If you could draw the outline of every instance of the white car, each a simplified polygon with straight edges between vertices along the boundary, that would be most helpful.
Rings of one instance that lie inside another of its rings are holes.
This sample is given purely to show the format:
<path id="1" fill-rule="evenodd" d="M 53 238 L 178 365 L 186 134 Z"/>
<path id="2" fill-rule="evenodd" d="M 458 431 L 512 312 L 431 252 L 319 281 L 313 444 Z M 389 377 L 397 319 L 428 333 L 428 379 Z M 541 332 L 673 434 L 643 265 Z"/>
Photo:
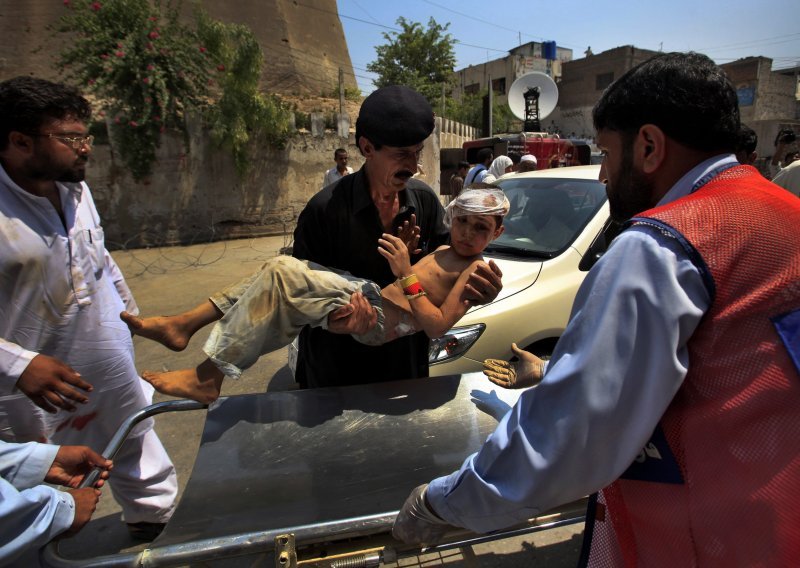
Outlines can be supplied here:
<path id="1" fill-rule="evenodd" d="M 480 371 L 485 358 L 511 359 L 511 342 L 540 356 L 548 356 L 567 324 L 576 293 L 586 274 L 619 231 L 619 225 L 610 220 L 605 186 L 598 180 L 600 165 L 588 165 L 506 175 L 495 183 L 505 192 L 512 206 L 504 222 L 506 231 L 485 250 L 484 258 L 496 261 L 503 273 L 503 288 L 495 302 L 473 308 L 443 337 L 432 341 L 429 356 L 431 377 Z"/>

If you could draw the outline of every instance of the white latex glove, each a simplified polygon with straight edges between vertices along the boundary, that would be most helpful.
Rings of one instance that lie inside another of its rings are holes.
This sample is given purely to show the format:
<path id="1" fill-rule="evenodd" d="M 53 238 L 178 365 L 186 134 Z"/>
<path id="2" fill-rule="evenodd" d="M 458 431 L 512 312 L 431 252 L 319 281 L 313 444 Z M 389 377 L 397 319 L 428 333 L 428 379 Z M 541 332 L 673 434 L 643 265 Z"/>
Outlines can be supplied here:
<path id="1" fill-rule="evenodd" d="M 395 539 L 400 540 L 408 544 L 417 544 L 422 543 L 429 544 L 438 542 L 453 527 L 437 516 L 430 506 L 426 503 L 425 494 L 428 484 L 424 484 L 415 488 L 406 500 L 395 521 L 392 531 L 392 535 Z"/>

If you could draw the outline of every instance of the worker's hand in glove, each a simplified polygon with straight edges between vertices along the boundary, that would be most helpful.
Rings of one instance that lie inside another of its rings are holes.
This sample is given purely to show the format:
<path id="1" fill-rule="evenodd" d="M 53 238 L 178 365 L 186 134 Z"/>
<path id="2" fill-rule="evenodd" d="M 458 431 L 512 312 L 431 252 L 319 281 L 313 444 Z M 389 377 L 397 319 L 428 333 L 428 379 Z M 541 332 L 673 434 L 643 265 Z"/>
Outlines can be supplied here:
<path id="1" fill-rule="evenodd" d="M 415 544 L 424 543 L 428 544 L 437 542 L 453 527 L 438 517 L 427 502 L 425 495 L 427 488 L 427 483 L 415 488 L 406 500 L 395 521 L 392 531 L 392 535 L 395 539 L 400 540 L 408 544 Z"/>
<path id="2" fill-rule="evenodd" d="M 538 384 L 542 379 L 544 372 L 544 361 L 535 355 L 519 348 L 516 344 L 512 343 L 511 348 L 519 361 L 512 362 L 496 359 L 486 359 L 483 364 L 484 368 L 483 372 L 491 382 L 504 388 L 513 389 L 525 388 Z"/>

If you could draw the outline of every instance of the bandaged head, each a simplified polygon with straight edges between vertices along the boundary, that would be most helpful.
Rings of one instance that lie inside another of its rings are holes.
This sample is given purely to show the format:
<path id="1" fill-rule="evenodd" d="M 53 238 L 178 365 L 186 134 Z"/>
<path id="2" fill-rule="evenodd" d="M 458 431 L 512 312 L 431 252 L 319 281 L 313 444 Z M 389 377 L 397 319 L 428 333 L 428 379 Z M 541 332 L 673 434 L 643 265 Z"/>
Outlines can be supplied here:
<path id="1" fill-rule="evenodd" d="M 467 189 L 462 191 L 455 200 L 451 201 L 445 211 L 445 215 L 444 222 L 447 227 L 450 227 L 454 218 L 468 215 L 481 215 L 504 216 L 508 213 L 510 205 L 503 191 L 497 188 L 486 188 L 482 189 Z"/>

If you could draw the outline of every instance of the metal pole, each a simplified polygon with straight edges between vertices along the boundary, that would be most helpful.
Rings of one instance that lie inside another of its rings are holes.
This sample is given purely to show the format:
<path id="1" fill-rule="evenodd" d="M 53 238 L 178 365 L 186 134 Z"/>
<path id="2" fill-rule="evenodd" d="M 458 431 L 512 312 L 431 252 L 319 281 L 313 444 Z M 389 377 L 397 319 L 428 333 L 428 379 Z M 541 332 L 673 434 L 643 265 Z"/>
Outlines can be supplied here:
<path id="1" fill-rule="evenodd" d="M 487 136 L 491 138 L 493 135 L 493 98 L 492 77 L 490 73 L 488 76 L 488 129 L 489 131 Z"/>
<path id="2" fill-rule="evenodd" d="M 343 69 L 339 68 L 338 72 L 339 94 L 339 113 L 342 117 L 344 113 L 344 106 L 345 94 L 343 74 Z"/>

